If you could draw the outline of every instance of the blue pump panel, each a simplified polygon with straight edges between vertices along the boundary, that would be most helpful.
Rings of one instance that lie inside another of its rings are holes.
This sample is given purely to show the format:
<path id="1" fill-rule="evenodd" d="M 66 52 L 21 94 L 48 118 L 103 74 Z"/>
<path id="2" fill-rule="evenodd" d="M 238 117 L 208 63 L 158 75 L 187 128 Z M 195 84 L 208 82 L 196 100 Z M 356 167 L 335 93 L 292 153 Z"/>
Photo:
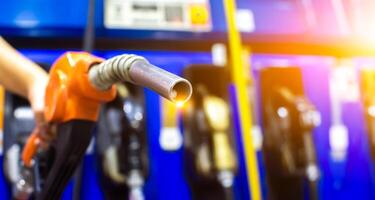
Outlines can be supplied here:
<path id="1" fill-rule="evenodd" d="M 359 36 L 367 38 L 375 33 L 375 24 L 370 19 L 374 17 L 375 4 L 371 1 L 344 1 L 308 0 L 236 0 L 238 10 L 237 17 L 240 29 L 247 36 L 264 36 L 281 35 L 285 36 L 304 35 L 329 37 L 334 36 Z M 43 37 L 82 37 L 87 18 L 88 4 L 89 0 L 76 1 L 72 0 L 67 0 L 63 2 L 56 0 L 45 1 L 39 0 L 17 0 L 11 1 L 1 0 L 0 5 L 2 12 L 0 16 L 0 35 L 12 36 Z M 203 30 L 199 30 L 192 28 L 163 30 L 156 27 L 152 28 L 154 21 L 149 28 L 133 26 L 124 27 L 106 26 L 106 0 L 96 0 L 95 18 L 96 32 L 99 37 L 111 38 L 169 40 L 197 40 L 201 39 L 216 40 L 225 40 L 226 27 L 223 2 L 215 0 L 207 0 L 210 28 Z M 149 1 L 159 6 L 161 1 Z M 126 20 L 128 12 L 124 12 L 123 16 Z M 122 2 L 138 2 L 133 0 L 127 0 Z M 178 0 L 178 2 L 190 2 L 187 0 Z M 112 13 L 117 12 L 115 8 Z"/>
<path id="2" fill-rule="evenodd" d="M 46 27 L 67 28 L 82 28 L 86 21 L 87 9 L 88 0 L 79 1 L 79 2 L 72 0 L 67 0 L 63 2 L 59 1 L 31 0 L 24 0 L 20 1 L 2 1 L 0 5 L 2 12 L 0 20 L 0 26 L 4 27 L 25 28 L 42 28 Z"/>
<path id="3" fill-rule="evenodd" d="M 252 59 L 252 63 L 255 80 L 258 79 L 259 70 L 271 66 L 300 66 L 303 74 L 304 89 L 309 100 L 314 104 L 321 115 L 321 125 L 316 128 L 313 133 L 314 142 L 316 147 L 318 162 L 321 173 L 319 184 L 319 199 L 374 199 L 374 171 L 373 162 L 370 157 L 367 134 L 365 130 L 365 122 L 363 118 L 363 106 L 360 99 L 349 103 L 341 104 L 343 124 L 348 128 L 348 142 L 349 144 L 346 157 L 341 160 L 337 160 L 332 157 L 332 149 L 330 145 L 330 139 L 329 130 L 332 124 L 332 114 L 329 89 L 329 80 L 336 62 L 333 57 L 305 56 L 264 55 L 255 55 Z M 375 63 L 373 59 L 355 59 L 355 67 L 367 66 Z M 265 174 L 262 173 L 262 183 L 265 183 Z M 261 119 L 259 115 L 257 119 Z M 262 194 L 267 196 L 267 193 Z"/>
<path id="4" fill-rule="evenodd" d="M 9 1 L 3 0 L 0 4 L 0 8 L 2 11 L 0 18 L 0 35 L 11 36 L 55 37 L 70 35 L 71 36 L 81 36 L 83 32 L 82 31 L 86 23 L 87 17 L 87 8 L 88 0 L 79 1 L 69 0 L 61 2 L 62 1 L 45 1 L 41 0 Z"/>
<path id="5" fill-rule="evenodd" d="M 302 68 L 306 94 L 321 114 L 322 122 L 320 126 L 315 129 L 313 135 L 317 152 L 318 163 L 321 170 L 321 178 L 319 184 L 319 195 L 321 199 L 374 199 L 374 176 L 373 161 L 371 161 L 363 116 L 363 109 L 360 101 L 342 104 L 342 118 L 349 131 L 349 143 L 347 157 L 341 161 L 336 161 L 332 158 L 329 137 L 329 129 L 332 123 L 331 118 L 331 109 L 329 93 L 329 78 L 336 60 L 332 57 L 305 56 L 262 55 L 254 55 L 251 60 L 256 80 L 260 69 L 270 66 L 281 65 L 298 66 Z M 148 140 L 150 154 L 151 172 L 145 188 L 146 196 L 150 199 L 190 199 L 190 192 L 183 173 L 182 151 L 167 152 L 161 149 L 159 142 L 159 137 L 161 125 L 161 115 L 153 113 L 160 113 L 160 97 L 150 90 L 146 90 Z M 134 53 L 145 57 L 155 64 L 175 73 L 179 74 L 185 66 L 195 63 L 211 63 L 211 58 L 208 53 L 192 52 L 133 51 L 114 51 L 110 52 L 97 52 L 97 56 L 110 57 L 123 53 Z M 82 190 L 82 199 L 103 199 L 96 174 L 95 160 L 92 154 L 85 157 L 84 174 L 84 186 Z M 238 150 L 240 168 L 238 177 L 236 179 L 236 192 L 237 199 L 246 199 L 250 196 L 247 190 L 246 173 L 241 149 L 242 145 L 237 132 Z M 65 51 L 36 51 L 26 50 L 21 52 L 28 57 L 38 62 L 51 63 Z M 10 191 L 4 177 L 0 174 L 0 199 L 9 199 Z M 267 197 L 264 168 L 260 151 L 258 157 L 261 175 L 263 196 Z M 355 59 L 355 66 L 374 65 L 374 59 Z M 72 183 L 66 189 L 63 199 L 71 199 Z M 232 104 L 235 97 L 231 96 Z"/>
<path id="6" fill-rule="evenodd" d="M 166 151 L 162 149 L 159 141 L 160 137 L 161 123 L 160 109 L 161 97 L 151 90 L 145 89 L 147 120 L 148 147 L 149 153 L 150 172 L 144 190 L 147 199 L 173 200 L 178 199 L 187 200 L 191 199 L 190 190 L 185 177 L 183 165 L 183 149 L 181 148 L 174 151 Z M 203 52 L 179 52 L 157 51 L 109 51 L 107 52 L 95 52 L 96 55 L 106 58 L 121 54 L 128 53 L 140 55 L 145 57 L 152 63 L 176 74 L 181 74 L 184 67 L 193 64 L 207 64 L 211 63 L 211 54 Z M 81 199 L 99 200 L 104 199 L 98 180 L 97 161 L 94 154 L 88 154 L 84 159 L 83 182 Z M 235 194 L 238 200 L 249 198 L 246 174 L 241 144 L 239 144 L 237 151 L 240 163 L 240 167 L 235 182 Z M 55 50 L 23 50 L 22 53 L 36 62 L 52 64 L 65 51 Z M 0 195 L 1 199 L 10 199 L 10 190 L 5 179 L 1 172 L 0 179 Z M 62 199 L 67 200 L 72 199 L 73 181 L 71 181 L 65 190 Z M 240 135 L 236 133 L 236 141 L 240 142 Z M 3 165 L 0 165 L 1 170 Z"/>
<path id="7" fill-rule="evenodd" d="M 270 0 L 266 1 L 262 0 L 237 0 L 237 5 L 238 9 L 242 9 L 251 11 L 254 17 L 255 31 L 256 34 L 300 34 L 306 32 L 308 28 L 308 25 L 306 15 L 307 14 L 304 6 L 301 2 L 303 1 L 293 0 L 288 1 L 282 0 Z M 241 19 L 237 18 L 239 23 Z"/>
<path id="8" fill-rule="evenodd" d="M 2 13 L 0 16 L 0 34 L 10 36 L 57 37 L 82 37 L 87 18 L 88 4 L 88 0 L 79 1 L 69 0 L 62 2 L 55 0 L 45 1 L 39 0 L 33 1 L 29 0 L 23 1 L 18 0 L 10 1 L 2 0 L 0 6 Z M 309 15 L 307 12 L 311 8 L 296 0 L 291 1 L 279 0 L 262 1 L 258 0 L 253 1 L 247 0 L 237 0 L 237 6 L 241 13 L 238 20 L 246 33 L 267 34 L 293 34 L 304 33 L 308 28 L 308 24 Z M 95 21 L 97 35 L 101 37 L 111 37 L 143 39 L 175 39 L 179 40 L 194 39 L 224 39 L 225 35 L 226 27 L 223 2 L 215 0 L 208 0 L 208 9 L 210 17 L 210 28 L 204 31 L 196 31 L 195 29 L 169 30 L 152 29 L 132 28 L 125 29 L 119 28 L 106 28 L 105 23 L 105 0 L 96 0 Z"/>

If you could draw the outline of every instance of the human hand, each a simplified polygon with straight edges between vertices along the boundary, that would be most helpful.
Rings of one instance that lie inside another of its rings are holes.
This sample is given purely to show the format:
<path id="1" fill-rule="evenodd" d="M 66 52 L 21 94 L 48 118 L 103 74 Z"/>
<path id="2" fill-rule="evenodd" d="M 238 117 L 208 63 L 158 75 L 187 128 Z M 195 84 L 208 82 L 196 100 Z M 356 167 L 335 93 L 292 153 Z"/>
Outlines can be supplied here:
<path id="1" fill-rule="evenodd" d="M 48 82 L 48 76 L 44 76 L 42 77 L 38 77 L 29 88 L 28 97 L 32 109 L 34 114 L 35 123 L 36 127 L 34 131 L 38 133 L 38 137 L 40 140 L 39 142 L 41 146 L 42 147 L 47 148 L 50 142 L 55 136 L 54 132 L 50 123 L 49 123 L 45 120 L 44 113 L 45 101 L 44 103 L 45 92 Z"/>

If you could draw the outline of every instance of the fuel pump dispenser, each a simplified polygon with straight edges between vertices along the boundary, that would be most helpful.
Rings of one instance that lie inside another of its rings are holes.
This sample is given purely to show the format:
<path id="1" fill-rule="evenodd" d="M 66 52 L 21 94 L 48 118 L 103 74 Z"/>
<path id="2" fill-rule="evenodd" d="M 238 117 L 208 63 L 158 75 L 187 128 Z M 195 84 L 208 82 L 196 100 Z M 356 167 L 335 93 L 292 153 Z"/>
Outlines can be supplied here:
<path id="1" fill-rule="evenodd" d="M 365 117 L 368 137 L 368 141 L 371 155 L 372 159 L 375 160 L 375 95 L 374 91 L 375 85 L 375 70 L 368 68 L 364 69 L 362 69 L 360 73 L 361 79 L 362 99 L 364 107 L 364 113 Z"/>
<path id="2" fill-rule="evenodd" d="M 269 190 L 270 199 L 304 199 L 304 183 L 308 184 L 310 199 L 318 199 L 318 189 L 317 184 L 319 177 L 319 172 L 312 135 L 312 130 L 320 124 L 320 115 L 316 110 L 314 106 L 307 98 L 304 93 L 301 70 L 296 67 L 272 67 L 261 70 L 260 74 L 261 96 L 263 102 L 262 109 L 263 117 L 264 137 L 263 146 L 267 179 Z"/>
<path id="3" fill-rule="evenodd" d="M 372 162 L 372 164 L 375 160 L 375 95 L 374 91 L 375 85 L 375 70 L 372 68 L 364 68 L 360 70 L 360 82 L 362 98 L 364 117 L 367 136 L 367 142 Z M 374 181 L 374 166 L 373 164 L 370 165 L 372 181 L 373 179 Z"/>
<path id="4" fill-rule="evenodd" d="M 4 105 L 4 124 L 3 147 L 2 151 L 4 152 L 4 173 L 11 186 L 12 198 L 15 199 L 26 199 L 33 190 L 33 181 L 32 175 L 35 169 L 23 169 L 20 162 L 22 149 L 25 144 L 28 137 L 33 130 L 35 125 L 33 112 L 27 100 L 17 95 L 5 92 Z M 45 63 L 40 63 L 38 64 L 46 69 L 47 68 Z"/>
<path id="5" fill-rule="evenodd" d="M 98 135 L 96 143 L 99 156 L 99 164 L 101 184 L 106 199 L 124 199 L 141 200 L 145 199 L 143 192 L 143 186 L 148 174 L 148 161 L 145 116 L 145 110 L 143 88 L 129 84 L 117 85 L 118 95 L 116 99 L 103 106 L 100 118 L 99 117 Z"/>
<path id="6" fill-rule="evenodd" d="M 66 52 L 55 62 L 50 71 L 50 77 L 45 96 L 45 115 L 48 125 L 36 127 L 33 132 L 27 139 L 20 156 L 21 160 L 13 163 L 21 169 L 19 175 L 13 184 L 14 188 L 29 188 L 21 199 L 28 199 L 32 194 L 37 200 L 58 199 L 66 185 L 83 156 L 92 136 L 92 130 L 98 117 L 101 103 L 108 102 L 114 99 L 116 95 L 116 88 L 114 84 L 118 82 L 126 82 L 150 88 L 173 102 L 184 102 L 189 99 L 192 92 L 191 86 L 188 81 L 152 65 L 145 58 L 134 55 L 122 55 L 106 60 L 94 56 L 83 52 Z M 55 133 L 55 137 L 50 142 L 44 139 L 47 131 Z"/>
<path id="7" fill-rule="evenodd" d="M 13 199 L 25 199 L 29 193 L 33 190 L 33 185 L 30 179 L 33 172 L 32 170 L 22 170 L 19 162 L 22 148 L 28 136 L 35 126 L 33 114 L 31 108 L 26 99 L 20 97 L 9 93 L 6 93 L 5 103 L 6 111 L 4 119 L 5 123 L 3 150 L 4 154 L 4 172 L 7 178 L 11 185 L 11 190 L 13 194 Z"/>
<path id="8" fill-rule="evenodd" d="M 212 66 L 192 66 L 187 68 L 184 72 L 185 77 L 192 82 L 195 92 L 193 99 L 187 106 L 186 111 L 183 115 L 185 138 L 185 163 L 186 174 L 192 191 L 193 199 L 234 199 L 234 195 L 232 191 L 233 183 L 237 168 L 237 160 L 232 135 L 230 111 L 228 103 L 228 87 L 229 77 L 226 69 L 222 67 Z"/>

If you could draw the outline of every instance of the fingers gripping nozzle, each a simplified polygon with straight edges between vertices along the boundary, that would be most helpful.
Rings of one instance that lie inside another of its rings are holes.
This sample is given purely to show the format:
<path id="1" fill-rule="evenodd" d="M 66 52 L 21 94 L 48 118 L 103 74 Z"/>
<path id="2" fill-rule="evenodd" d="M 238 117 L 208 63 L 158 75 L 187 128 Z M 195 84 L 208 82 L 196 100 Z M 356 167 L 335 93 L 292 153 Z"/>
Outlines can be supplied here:
<path id="1" fill-rule="evenodd" d="M 145 58 L 139 56 L 123 54 L 110 59 L 98 64 L 92 66 L 89 71 L 89 78 L 91 83 L 97 88 L 101 90 L 106 90 L 112 86 L 115 82 L 130 82 L 134 84 L 150 88 L 158 93 L 162 96 L 174 102 L 184 102 L 188 100 L 192 93 L 192 89 L 191 84 L 187 80 L 159 68 L 149 63 Z"/>

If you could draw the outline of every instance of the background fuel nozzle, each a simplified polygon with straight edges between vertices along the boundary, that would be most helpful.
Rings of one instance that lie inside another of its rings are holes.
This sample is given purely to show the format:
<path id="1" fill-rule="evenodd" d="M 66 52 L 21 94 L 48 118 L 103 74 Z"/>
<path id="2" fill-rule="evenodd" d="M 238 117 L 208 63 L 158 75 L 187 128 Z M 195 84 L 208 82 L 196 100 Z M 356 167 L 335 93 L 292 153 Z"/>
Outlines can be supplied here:
<path id="1" fill-rule="evenodd" d="M 231 119 L 230 95 L 228 91 L 228 87 L 231 83 L 229 74 L 226 68 L 213 65 L 196 65 L 185 68 L 184 75 L 193 85 L 195 91 L 191 102 L 189 102 L 183 111 L 184 137 L 184 146 L 185 154 L 184 158 L 186 165 L 185 169 L 192 192 L 192 199 L 205 199 L 230 200 L 235 199 L 234 190 L 234 179 L 237 174 L 238 166 L 237 155 L 233 132 L 233 127 Z"/>
<path id="2" fill-rule="evenodd" d="M 218 97 L 212 96 L 205 96 L 203 102 L 203 107 L 206 117 L 208 123 L 212 131 L 214 151 L 214 159 L 215 167 L 220 171 L 235 171 L 236 166 L 236 162 L 234 153 L 231 146 L 227 132 L 229 130 L 230 126 L 229 110 L 228 106 L 224 100 Z"/>
<path id="3" fill-rule="evenodd" d="M 89 80 L 95 87 L 101 90 L 108 90 L 115 82 L 130 82 L 134 84 L 150 88 L 158 93 L 162 96 L 174 102 L 186 102 L 190 97 L 192 93 L 192 87 L 189 81 L 157 67 L 149 63 L 145 58 L 134 55 L 128 55 L 124 54 L 110 59 L 98 64 L 92 66 L 89 71 Z"/>
<path id="4" fill-rule="evenodd" d="M 318 199 L 319 195 L 318 184 L 320 173 L 317 161 L 315 143 L 314 145 L 313 131 L 320 123 L 320 114 L 313 104 L 305 94 L 303 82 L 302 70 L 298 67 L 268 67 L 260 71 L 261 98 L 264 103 L 262 105 L 264 133 L 263 148 L 265 165 L 267 176 L 267 182 L 271 199 L 305 199 L 307 192 L 309 195 L 309 199 Z M 287 79 L 284 77 L 293 77 L 293 79 Z"/>
<path id="5" fill-rule="evenodd" d="M 115 85 L 118 93 L 117 97 L 112 101 L 102 106 L 98 127 L 97 140 L 97 151 L 102 164 L 98 165 L 102 190 L 105 199 L 121 199 L 144 200 L 143 187 L 146 181 L 148 174 L 148 157 L 145 110 L 145 98 L 143 88 L 129 83 Z"/>

